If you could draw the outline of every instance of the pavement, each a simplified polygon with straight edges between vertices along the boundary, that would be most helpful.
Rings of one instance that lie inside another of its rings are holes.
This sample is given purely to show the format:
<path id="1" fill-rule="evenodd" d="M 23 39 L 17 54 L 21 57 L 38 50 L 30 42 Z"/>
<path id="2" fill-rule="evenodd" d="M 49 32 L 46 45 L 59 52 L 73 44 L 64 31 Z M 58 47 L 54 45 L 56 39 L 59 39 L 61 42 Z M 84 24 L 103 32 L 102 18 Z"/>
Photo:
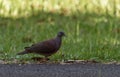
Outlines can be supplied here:
<path id="1" fill-rule="evenodd" d="M 120 77 L 120 65 L 114 64 L 108 64 L 92 63 L 87 63 L 85 64 L 79 63 L 75 64 L 22 64 L 24 65 L 18 64 L 0 64 L 0 77 Z"/>

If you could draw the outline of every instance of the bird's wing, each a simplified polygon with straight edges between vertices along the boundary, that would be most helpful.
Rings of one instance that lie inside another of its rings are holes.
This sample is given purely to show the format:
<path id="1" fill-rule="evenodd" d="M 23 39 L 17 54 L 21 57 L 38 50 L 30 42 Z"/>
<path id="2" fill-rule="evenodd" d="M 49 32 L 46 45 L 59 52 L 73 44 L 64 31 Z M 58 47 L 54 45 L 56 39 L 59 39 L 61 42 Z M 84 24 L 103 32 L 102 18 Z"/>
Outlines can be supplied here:
<path id="1" fill-rule="evenodd" d="M 38 53 L 47 53 L 51 52 L 55 50 L 55 45 L 54 40 L 50 40 L 42 42 L 32 45 L 32 46 L 27 48 L 28 51 Z"/>

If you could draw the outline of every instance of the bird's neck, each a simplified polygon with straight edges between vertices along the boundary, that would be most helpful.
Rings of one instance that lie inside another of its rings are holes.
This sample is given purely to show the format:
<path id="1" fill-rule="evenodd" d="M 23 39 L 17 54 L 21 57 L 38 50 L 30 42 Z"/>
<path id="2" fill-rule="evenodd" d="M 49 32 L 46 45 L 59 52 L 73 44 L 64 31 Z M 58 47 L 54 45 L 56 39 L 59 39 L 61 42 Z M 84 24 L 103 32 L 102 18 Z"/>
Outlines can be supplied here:
<path id="1" fill-rule="evenodd" d="M 59 48 L 61 44 L 62 40 L 62 37 L 56 37 L 56 46 Z"/>
<path id="2" fill-rule="evenodd" d="M 56 40 L 60 43 L 61 43 L 62 37 L 56 37 Z"/>

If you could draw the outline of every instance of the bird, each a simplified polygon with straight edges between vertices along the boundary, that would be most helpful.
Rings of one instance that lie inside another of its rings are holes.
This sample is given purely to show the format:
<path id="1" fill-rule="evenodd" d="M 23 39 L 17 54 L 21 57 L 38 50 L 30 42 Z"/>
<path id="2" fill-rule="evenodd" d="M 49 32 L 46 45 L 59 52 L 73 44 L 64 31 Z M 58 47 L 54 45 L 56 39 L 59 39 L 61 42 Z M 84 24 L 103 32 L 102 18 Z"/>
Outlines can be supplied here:
<path id="1" fill-rule="evenodd" d="M 34 53 L 42 55 L 46 58 L 47 58 L 52 55 L 56 53 L 60 48 L 62 43 L 62 37 L 66 35 L 65 34 L 63 31 L 59 31 L 61 32 L 58 32 L 56 37 L 51 39 L 40 42 L 37 43 L 30 46 L 31 47 L 26 47 L 25 46 L 24 51 L 17 53 L 17 55 L 22 55 L 32 53 Z"/>

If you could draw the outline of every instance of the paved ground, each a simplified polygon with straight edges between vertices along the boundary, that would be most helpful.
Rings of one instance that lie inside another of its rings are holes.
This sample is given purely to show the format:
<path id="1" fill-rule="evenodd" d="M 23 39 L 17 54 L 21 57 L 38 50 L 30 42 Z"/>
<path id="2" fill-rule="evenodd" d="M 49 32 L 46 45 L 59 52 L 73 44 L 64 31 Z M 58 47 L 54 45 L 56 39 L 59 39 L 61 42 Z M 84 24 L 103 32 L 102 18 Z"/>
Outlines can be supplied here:
<path id="1" fill-rule="evenodd" d="M 110 64 L 90 64 L 86 63 L 88 64 L 67 64 L 63 65 L 59 64 L 31 64 L 21 65 L 13 64 L 9 65 L 7 64 L 5 65 L 1 64 L 0 67 L 0 77 L 120 77 L 120 65 Z"/>

